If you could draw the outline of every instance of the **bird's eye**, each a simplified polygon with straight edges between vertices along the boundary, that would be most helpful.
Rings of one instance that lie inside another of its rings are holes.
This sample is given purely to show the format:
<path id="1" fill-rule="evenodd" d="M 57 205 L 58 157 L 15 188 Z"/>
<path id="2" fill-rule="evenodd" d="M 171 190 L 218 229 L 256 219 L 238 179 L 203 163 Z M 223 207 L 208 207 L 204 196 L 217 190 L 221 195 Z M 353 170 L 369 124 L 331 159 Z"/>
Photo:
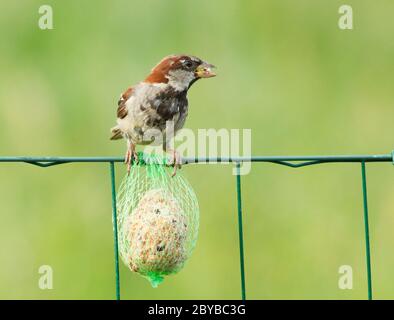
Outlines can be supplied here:
<path id="1" fill-rule="evenodd" d="M 184 62 L 184 66 L 187 68 L 191 68 L 193 65 L 194 64 L 190 61 L 188 60 Z"/>

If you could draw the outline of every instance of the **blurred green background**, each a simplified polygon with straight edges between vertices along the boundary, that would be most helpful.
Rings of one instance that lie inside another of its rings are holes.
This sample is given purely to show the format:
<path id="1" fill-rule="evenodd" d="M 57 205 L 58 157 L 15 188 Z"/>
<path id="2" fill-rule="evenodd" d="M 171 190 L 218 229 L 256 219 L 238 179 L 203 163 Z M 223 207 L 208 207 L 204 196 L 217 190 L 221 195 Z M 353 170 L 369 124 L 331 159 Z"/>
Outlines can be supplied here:
<path id="1" fill-rule="evenodd" d="M 125 142 L 109 142 L 109 128 L 115 123 L 116 103 L 120 93 L 127 87 L 140 81 L 163 56 L 173 53 L 195 54 L 218 66 L 219 77 L 197 83 L 189 94 L 190 112 L 186 128 L 252 128 L 253 155 L 280 155 L 389 153 L 394 147 L 393 139 L 394 1 L 346 0 L 354 9 L 354 31 L 338 29 L 338 8 L 344 1 L 304 0 L 215 0 L 185 1 L 165 0 L 135 1 L 126 0 L 64 1 L 2 0 L 0 6 L 0 154 L 4 156 L 123 156 Z M 360 166 L 356 164 L 329 164 L 296 170 L 269 164 L 255 164 L 248 176 L 243 177 L 245 254 L 247 299 L 362 299 L 367 298 Z M 106 164 L 74 164 L 44 169 L 22 164 L 0 164 L 0 299 L 113 299 L 115 294 L 109 170 Z M 191 165 L 182 169 L 198 195 L 201 211 L 199 240 L 194 255 L 178 275 L 168 277 L 158 289 L 151 288 L 148 282 L 121 265 L 121 289 L 123 299 L 240 299 L 235 182 L 230 165 Z M 394 298 L 394 211 L 394 168 L 387 164 L 368 164 L 368 177 L 374 298 Z M 43 4 L 52 5 L 54 12 L 54 30 L 41 31 L 38 27 L 38 7 Z M 51 264 L 54 272 L 54 290 L 38 289 L 38 267 Z M 353 290 L 340 290 L 338 269 L 342 264 L 353 267 Z M 126 169 L 118 164 L 117 177 L 119 183 Z"/>

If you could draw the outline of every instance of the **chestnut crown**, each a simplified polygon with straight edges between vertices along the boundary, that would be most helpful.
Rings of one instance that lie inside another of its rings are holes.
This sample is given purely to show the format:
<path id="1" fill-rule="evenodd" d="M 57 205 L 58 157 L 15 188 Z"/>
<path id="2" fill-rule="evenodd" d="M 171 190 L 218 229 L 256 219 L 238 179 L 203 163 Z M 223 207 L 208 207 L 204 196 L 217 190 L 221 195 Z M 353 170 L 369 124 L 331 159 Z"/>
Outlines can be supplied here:
<path id="1" fill-rule="evenodd" d="M 215 77 L 217 75 L 211 70 L 216 67 L 206 62 L 197 57 L 189 55 L 170 55 L 161 60 L 152 70 L 148 77 L 144 81 L 148 83 L 167 83 L 179 91 L 187 90 L 196 80 L 203 78 Z"/>

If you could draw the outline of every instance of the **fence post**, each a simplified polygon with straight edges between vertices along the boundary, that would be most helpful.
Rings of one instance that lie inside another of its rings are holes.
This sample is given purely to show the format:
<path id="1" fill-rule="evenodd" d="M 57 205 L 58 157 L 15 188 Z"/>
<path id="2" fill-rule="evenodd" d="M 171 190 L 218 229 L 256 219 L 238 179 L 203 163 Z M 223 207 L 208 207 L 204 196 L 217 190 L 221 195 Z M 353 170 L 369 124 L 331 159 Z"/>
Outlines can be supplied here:
<path id="1" fill-rule="evenodd" d="M 120 287 L 119 266 L 118 242 L 118 236 L 117 217 L 116 198 L 115 175 L 115 170 L 114 163 L 112 160 L 110 163 L 111 189 L 112 197 L 112 219 L 113 225 L 114 247 L 115 269 L 116 300 L 120 300 Z"/>
<path id="2" fill-rule="evenodd" d="M 361 161 L 362 181 L 363 198 L 364 216 L 365 237 L 366 249 L 366 262 L 367 270 L 368 292 L 368 299 L 372 301 L 372 279 L 371 268 L 370 245 L 369 232 L 368 209 L 367 192 L 366 173 L 366 168 L 365 161 Z"/>
<path id="3" fill-rule="evenodd" d="M 242 300 L 246 300 L 245 278 L 244 259 L 244 255 L 243 234 L 242 211 L 242 206 L 241 187 L 240 164 L 238 161 L 236 164 L 236 178 L 237 194 L 238 216 L 238 223 L 239 239 L 240 261 L 241 284 L 241 288 Z"/>

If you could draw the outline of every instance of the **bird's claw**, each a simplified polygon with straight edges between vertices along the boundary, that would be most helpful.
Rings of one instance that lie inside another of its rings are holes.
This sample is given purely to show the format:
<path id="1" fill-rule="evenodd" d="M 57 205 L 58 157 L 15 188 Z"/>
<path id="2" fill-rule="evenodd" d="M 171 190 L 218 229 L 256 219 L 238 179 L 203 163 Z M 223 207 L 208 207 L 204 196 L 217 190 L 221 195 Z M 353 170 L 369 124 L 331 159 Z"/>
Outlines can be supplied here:
<path id="1" fill-rule="evenodd" d="M 133 163 L 138 164 L 139 161 L 137 152 L 133 149 L 131 148 L 129 149 L 128 149 L 125 156 L 125 160 L 124 163 L 127 164 L 127 174 L 129 175 L 131 170 L 131 166 L 132 160 L 133 158 Z"/>
<path id="2" fill-rule="evenodd" d="M 139 163 L 139 159 L 138 155 L 136 151 L 135 150 L 132 154 L 133 158 L 133 162 L 137 164 Z"/>
<path id="3" fill-rule="evenodd" d="M 179 153 L 175 150 L 173 150 L 173 153 L 168 164 L 174 168 L 173 172 L 171 175 L 171 177 L 174 177 L 176 175 L 177 169 L 181 169 L 182 165 L 182 159 Z"/>

